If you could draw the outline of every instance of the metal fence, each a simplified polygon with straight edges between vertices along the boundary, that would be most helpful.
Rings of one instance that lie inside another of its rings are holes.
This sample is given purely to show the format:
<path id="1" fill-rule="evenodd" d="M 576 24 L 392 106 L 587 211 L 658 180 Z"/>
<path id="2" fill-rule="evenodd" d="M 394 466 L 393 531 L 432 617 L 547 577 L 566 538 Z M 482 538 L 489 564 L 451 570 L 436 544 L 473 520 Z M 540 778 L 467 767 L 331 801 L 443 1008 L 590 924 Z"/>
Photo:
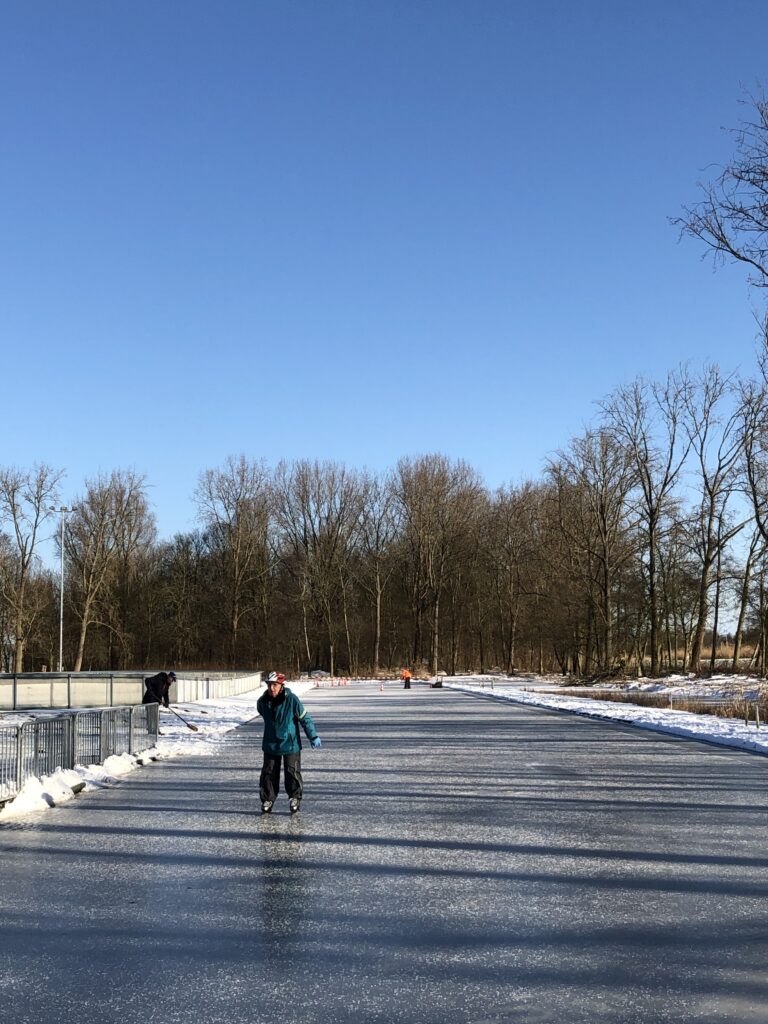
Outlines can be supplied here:
<path id="1" fill-rule="evenodd" d="M 151 704 L 73 712 L 38 718 L 18 725 L 0 725 L 0 802 L 5 802 L 17 793 L 28 779 L 51 774 L 58 768 L 70 769 L 79 764 L 101 764 L 112 754 L 134 753 L 156 745 L 158 733 L 159 705 Z"/>

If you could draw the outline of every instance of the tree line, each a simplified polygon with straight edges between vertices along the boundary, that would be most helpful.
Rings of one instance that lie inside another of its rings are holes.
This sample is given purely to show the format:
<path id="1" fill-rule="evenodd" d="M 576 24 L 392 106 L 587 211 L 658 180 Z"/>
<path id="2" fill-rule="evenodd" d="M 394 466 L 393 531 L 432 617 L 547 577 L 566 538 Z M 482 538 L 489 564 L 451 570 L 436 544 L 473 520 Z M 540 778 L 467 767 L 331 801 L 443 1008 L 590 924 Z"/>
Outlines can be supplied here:
<path id="1" fill-rule="evenodd" d="M 320 668 L 335 674 L 364 675 L 406 666 L 431 673 L 467 670 L 558 671 L 590 676 L 617 672 L 713 669 L 724 616 L 732 637 L 732 666 L 741 666 L 747 638 L 751 668 L 765 675 L 768 660 L 768 319 L 754 376 L 741 378 L 714 365 L 678 368 L 659 380 L 638 379 L 604 398 L 594 425 L 549 458 L 540 479 L 490 490 L 469 463 L 437 454 L 402 459 L 390 470 L 376 475 L 335 463 L 302 460 L 271 465 L 239 455 L 201 474 L 195 496 L 197 527 L 170 540 L 159 540 L 143 476 L 122 469 L 87 480 L 67 512 L 59 507 L 62 472 L 48 466 L 0 468 L 0 661 L 5 671 L 37 670 L 58 663 L 59 577 L 37 558 L 40 538 L 61 515 L 65 572 L 64 667 L 71 670 L 152 667 L 251 668 L 277 664 L 292 672 Z M 749 115 L 734 132 L 734 157 L 673 224 L 705 245 L 716 261 L 744 264 L 758 290 L 768 286 L 768 101 L 749 96 Z"/>
<path id="2" fill-rule="evenodd" d="M 756 379 L 741 379 L 714 366 L 677 369 L 661 381 L 638 379 L 604 399 L 596 423 L 549 458 L 540 479 L 490 490 L 472 466 L 439 453 L 404 459 L 380 475 L 334 463 L 302 460 L 270 465 L 241 455 L 201 474 L 196 491 L 197 527 L 167 540 L 159 540 L 143 477 L 123 469 L 88 480 L 66 514 L 58 511 L 62 473 L 49 467 L 0 469 L 0 614 L 3 668 L 10 672 L 55 667 L 58 658 L 59 576 L 35 557 L 39 539 L 65 516 L 64 667 L 70 670 L 158 666 L 248 668 L 276 664 L 295 672 L 319 668 L 341 675 L 364 675 L 409 666 L 431 673 L 472 670 L 557 671 L 585 675 L 630 671 L 703 670 L 714 667 L 715 645 L 726 613 L 736 667 L 747 636 L 755 670 L 765 672 L 768 616 L 768 377 L 764 360 Z"/>

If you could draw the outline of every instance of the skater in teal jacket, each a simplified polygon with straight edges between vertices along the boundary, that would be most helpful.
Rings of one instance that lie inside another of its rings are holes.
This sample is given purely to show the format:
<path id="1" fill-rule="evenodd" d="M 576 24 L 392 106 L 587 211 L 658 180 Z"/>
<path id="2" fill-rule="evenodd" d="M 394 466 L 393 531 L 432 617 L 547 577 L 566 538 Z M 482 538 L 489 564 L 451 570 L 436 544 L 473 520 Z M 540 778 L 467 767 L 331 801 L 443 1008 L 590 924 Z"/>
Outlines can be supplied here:
<path id="1" fill-rule="evenodd" d="M 301 771 L 301 749 L 300 726 L 305 733 L 313 748 L 319 748 L 321 744 L 314 722 L 296 695 L 284 686 L 286 676 L 272 671 L 266 678 L 267 690 L 257 701 L 257 712 L 264 720 L 264 733 L 262 745 L 264 758 L 260 779 L 260 796 L 262 803 L 262 813 L 271 813 L 279 788 L 281 761 L 283 762 L 285 790 L 289 798 L 290 810 L 292 814 L 299 812 L 303 791 L 303 781 Z"/>

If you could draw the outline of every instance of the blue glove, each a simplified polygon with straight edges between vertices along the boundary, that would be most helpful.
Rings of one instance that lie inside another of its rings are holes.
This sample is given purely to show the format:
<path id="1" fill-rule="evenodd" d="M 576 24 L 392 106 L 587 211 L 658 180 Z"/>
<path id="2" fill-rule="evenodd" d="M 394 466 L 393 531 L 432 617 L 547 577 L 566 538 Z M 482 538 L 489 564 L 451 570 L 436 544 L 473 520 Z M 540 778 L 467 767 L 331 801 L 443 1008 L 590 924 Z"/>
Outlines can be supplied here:
<path id="1" fill-rule="evenodd" d="M 317 736 L 310 741 L 312 749 L 317 749 L 321 747 L 321 740 L 319 736 Z"/>

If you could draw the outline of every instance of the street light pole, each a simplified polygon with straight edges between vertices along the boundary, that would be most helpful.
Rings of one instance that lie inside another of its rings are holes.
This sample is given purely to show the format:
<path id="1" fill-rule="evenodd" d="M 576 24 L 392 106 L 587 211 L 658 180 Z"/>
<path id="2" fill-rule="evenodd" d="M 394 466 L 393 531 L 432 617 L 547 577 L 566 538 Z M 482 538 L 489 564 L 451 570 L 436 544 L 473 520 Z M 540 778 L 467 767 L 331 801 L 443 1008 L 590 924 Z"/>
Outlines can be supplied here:
<path id="1" fill-rule="evenodd" d="M 60 611 L 59 634 L 59 649 L 58 670 L 59 674 L 63 672 L 63 631 L 64 609 L 64 537 L 65 515 L 75 509 L 62 506 L 58 509 L 52 508 L 51 511 L 58 511 L 60 514 Z"/>

